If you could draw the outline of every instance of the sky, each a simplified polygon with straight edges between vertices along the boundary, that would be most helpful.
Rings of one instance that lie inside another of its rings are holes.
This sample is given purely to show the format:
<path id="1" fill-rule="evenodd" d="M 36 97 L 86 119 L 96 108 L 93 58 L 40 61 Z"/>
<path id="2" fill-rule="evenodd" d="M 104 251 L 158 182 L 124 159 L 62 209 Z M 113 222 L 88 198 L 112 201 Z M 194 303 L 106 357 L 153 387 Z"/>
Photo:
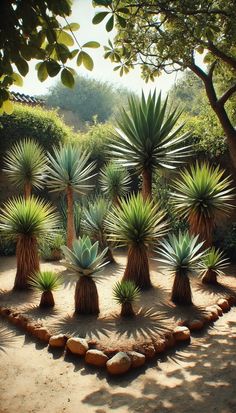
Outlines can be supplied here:
<path id="1" fill-rule="evenodd" d="M 105 60 L 103 56 L 104 53 L 103 46 L 98 49 L 89 49 L 94 62 L 94 70 L 90 72 L 82 67 L 77 67 L 75 62 L 69 64 L 75 69 L 79 75 L 83 75 L 94 78 L 98 80 L 107 81 L 118 87 L 120 86 L 125 87 L 134 92 L 139 93 L 143 90 L 147 93 L 152 89 L 162 90 L 164 95 L 182 74 L 169 74 L 171 75 L 164 74 L 158 78 L 153 82 L 146 83 L 141 79 L 140 70 L 136 68 L 126 75 L 120 77 L 118 73 L 113 71 L 114 66 L 109 60 Z M 108 39 L 113 37 L 111 34 L 106 32 L 104 22 L 97 25 L 92 25 L 92 19 L 97 9 L 93 8 L 91 0 L 74 0 L 72 15 L 68 19 L 69 22 L 78 22 L 80 25 L 80 29 L 74 33 L 78 39 L 80 44 L 93 40 L 98 41 L 102 46 L 107 44 Z M 39 95 L 46 94 L 49 90 L 61 77 L 49 78 L 42 83 L 38 80 L 35 68 L 36 60 L 29 62 L 30 69 L 28 74 L 25 78 L 23 87 L 12 87 L 12 90 L 31 95 Z"/>

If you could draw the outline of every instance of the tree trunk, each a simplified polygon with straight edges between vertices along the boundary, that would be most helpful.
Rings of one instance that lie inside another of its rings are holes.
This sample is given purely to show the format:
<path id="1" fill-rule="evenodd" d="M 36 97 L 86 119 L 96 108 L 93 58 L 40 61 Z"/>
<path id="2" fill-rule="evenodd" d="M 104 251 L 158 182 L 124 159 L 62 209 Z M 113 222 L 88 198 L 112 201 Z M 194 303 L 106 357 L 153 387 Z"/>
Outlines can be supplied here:
<path id="1" fill-rule="evenodd" d="M 33 237 L 21 236 L 17 242 L 16 251 L 17 265 L 17 269 L 14 286 L 15 289 L 29 289 L 28 282 L 28 277 L 35 273 L 39 271 L 39 262 L 38 247 L 36 239 Z"/>
<path id="2" fill-rule="evenodd" d="M 142 195 L 145 201 L 147 198 L 152 199 L 152 171 L 147 169 L 144 169 L 142 173 Z"/>
<path id="3" fill-rule="evenodd" d="M 125 281 L 129 280 L 134 282 L 140 289 L 145 290 L 151 288 L 151 284 L 148 259 L 146 246 L 130 246 L 128 252 L 127 263 L 124 275 L 122 280 Z"/>
<path id="4" fill-rule="evenodd" d="M 217 280 L 217 274 L 214 270 L 210 269 L 208 269 L 205 273 L 202 278 L 202 283 L 207 284 L 211 284 L 216 285 L 218 283 Z"/>
<path id="5" fill-rule="evenodd" d="M 91 277 L 85 276 L 81 276 L 79 280 L 78 280 L 76 284 L 75 295 L 75 313 L 89 315 L 99 315 L 99 302 L 97 288 L 95 283 Z"/>
<path id="6" fill-rule="evenodd" d="M 213 219 L 209 217 L 207 218 L 203 216 L 199 215 L 201 214 L 192 213 L 191 215 L 190 213 L 188 220 L 190 231 L 191 234 L 195 236 L 199 234 L 199 240 L 200 242 L 204 242 L 203 246 L 203 250 L 204 249 L 211 247 L 213 243 L 213 232 L 215 224 L 214 223 Z"/>
<path id="7" fill-rule="evenodd" d="M 67 247 L 71 249 L 73 244 L 73 241 L 75 237 L 74 218 L 74 211 L 73 194 L 73 190 L 70 185 L 69 187 L 68 185 L 67 192 Z"/>
<path id="8" fill-rule="evenodd" d="M 171 300 L 173 302 L 176 304 L 185 305 L 192 305 L 192 296 L 190 282 L 188 276 L 185 272 L 180 270 L 176 272 L 172 289 Z"/>
<path id="9" fill-rule="evenodd" d="M 44 291 L 41 296 L 41 300 L 39 306 L 47 308 L 54 307 L 55 304 L 53 295 L 51 291 Z"/>
<path id="10" fill-rule="evenodd" d="M 121 317 L 131 317 L 135 315 L 133 308 L 131 303 L 124 303 L 123 305 L 122 303 L 121 312 Z"/>
<path id="11" fill-rule="evenodd" d="M 32 185 L 29 183 L 25 183 L 24 188 L 24 195 L 25 199 L 26 199 L 30 198 L 32 190 Z"/>

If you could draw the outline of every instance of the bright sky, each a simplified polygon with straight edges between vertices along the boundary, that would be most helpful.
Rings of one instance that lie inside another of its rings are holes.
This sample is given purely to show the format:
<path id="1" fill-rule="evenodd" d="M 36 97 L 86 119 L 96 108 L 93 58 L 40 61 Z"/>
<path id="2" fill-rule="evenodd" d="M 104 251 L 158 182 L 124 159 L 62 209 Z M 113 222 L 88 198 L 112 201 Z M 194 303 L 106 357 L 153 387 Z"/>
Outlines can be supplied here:
<path id="1" fill-rule="evenodd" d="M 146 93 L 151 89 L 157 88 L 158 91 L 161 90 L 166 93 L 175 81 L 177 76 L 174 74 L 167 75 L 165 74 L 158 78 L 157 78 L 155 82 L 149 82 L 147 85 L 141 78 L 140 73 L 138 68 L 136 68 L 129 73 L 121 78 L 118 73 L 113 71 L 114 66 L 109 60 L 105 60 L 103 57 L 104 51 L 102 46 L 99 49 L 89 49 L 94 61 L 94 68 L 92 72 L 89 72 L 82 67 L 77 67 L 75 62 L 69 64 L 75 68 L 78 74 L 109 82 L 117 86 L 121 85 L 131 90 L 139 93 L 143 88 Z M 100 10 L 98 8 L 94 9 L 91 0 L 74 0 L 73 12 L 71 17 L 67 20 L 70 22 L 77 22 L 81 25 L 79 31 L 75 32 L 77 38 L 80 44 L 84 43 L 91 40 L 96 40 L 102 45 L 106 45 L 109 37 L 111 38 L 111 34 L 106 32 L 104 23 L 103 22 L 98 25 L 92 25 L 92 19 L 96 10 Z M 56 83 L 58 79 L 58 75 L 56 78 L 49 78 L 42 83 L 38 80 L 35 68 L 36 61 L 32 61 L 30 64 L 30 70 L 28 74 L 25 78 L 23 87 L 13 87 L 12 90 L 32 95 L 38 95 L 47 93 L 50 86 Z M 177 77 L 181 77 L 180 73 Z"/>

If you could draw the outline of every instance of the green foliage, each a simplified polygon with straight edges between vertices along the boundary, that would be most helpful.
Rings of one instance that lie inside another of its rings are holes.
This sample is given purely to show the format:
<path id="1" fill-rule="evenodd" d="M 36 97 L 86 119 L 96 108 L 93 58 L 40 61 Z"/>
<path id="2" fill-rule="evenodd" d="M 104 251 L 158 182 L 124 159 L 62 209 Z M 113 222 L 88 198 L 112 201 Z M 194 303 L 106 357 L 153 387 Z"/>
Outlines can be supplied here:
<path id="1" fill-rule="evenodd" d="M 201 250 L 204 242 L 199 242 L 198 236 L 194 237 L 187 232 L 181 233 L 180 231 L 178 235 L 170 234 L 168 235 L 167 239 L 160 241 L 160 245 L 157 250 L 157 253 L 161 256 L 154 259 L 159 262 L 160 262 L 163 267 L 168 269 L 173 275 L 178 271 L 183 271 L 186 275 L 190 272 L 193 272 L 199 269 L 200 261 L 206 252 Z"/>
<path id="2" fill-rule="evenodd" d="M 229 259 L 224 257 L 224 253 L 218 249 L 212 246 L 202 258 L 200 265 L 201 274 L 204 275 L 209 270 L 213 270 L 216 274 L 221 276 L 225 275 L 224 270 L 229 264 Z"/>
<path id="3" fill-rule="evenodd" d="M 74 225 L 75 233 L 76 237 L 79 237 L 81 230 L 81 229 L 82 208 L 79 202 L 75 201 L 74 202 Z M 65 232 L 67 232 L 67 204 L 65 199 L 61 199 L 59 205 L 59 209 L 61 220 L 60 219 L 61 225 L 62 227 Z"/>
<path id="4" fill-rule="evenodd" d="M 43 150 L 37 142 L 26 138 L 20 142 L 16 142 L 12 148 L 7 153 L 5 157 L 5 164 L 4 171 L 7 175 L 9 181 L 19 189 L 23 189 L 26 184 L 36 188 L 42 188 L 43 186 L 44 175 L 46 168 L 46 155 Z"/>
<path id="5" fill-rule="evenodd" d="M 152 94 L 150 93 L 147 99 L 142 95 L 141 100 L 134 97 L 129 99 L 129 114 L 124 108 L 121 112 L 117 122 L 119 129 L 116 129 L 116 134 L 117 140 L 111 144 L 111 152 L 120 164 L 124 165 L 128 168 L 135 168 L 140 174 L 144 170 L 155 171 L 158 167 L 175 168 L 189 153 L 189 146 L 186 146 L 186 141 L 189 136 L 189 133 L 179 134 L 184 125 L 176 126 L 180 116 L 180 112 L 175 108 L 171 112 L 167 111 L 167 104 L 168 98 L 165 99 L 164 103 L 161 102 L 161 94 L 156 98 L 156 91 Z"/>
<path id="6" fill-rule="evenodd" d="M 15 255 L 16 251 L 16 246 L 15 242 L 11 240 L 5 239 L 5 237 L 2 237 L 0 233 L 0 256 L 10 256 Z"/>
<path id="7" fill-rule="evenodd" d="M 145 201 L 140 193 L 137 195 L 132 195 L 126 199 L 121 199 L 119 206 L 113 207 L 112 211 L 108 214 L 107 223 L 109 234 L 109 239 L 112 241 L 117 242 L 122 246 L 139 246 L 146 246 L 151 245 L 166 233 L 167 229 L 167 224 L 164 220 L 165 216 L 165 212 L 160 209 L 158 204 L 154 204 L 148 199 Z"/>
<path id="8" fill-rule="evenodd" d="M 88 234 L 94 240 L 99 242 L 101 247 L 105 247 L 107 243 L 106 238 L 106 221 L 107 215 L 111 205 L 109 201 L 101 197 L 97 197 L 93 202 L 89 202 L 87 208 L 83 209 L 83 214 L 82 227 L 84 232 Z"/>
<path id="9" fill-rule="evenodd" d="M 47 185 L 52 192 L 65 191 L 69 185 L 76 193 L 85 194 L 87 190 L 92 188 L 94 186 L 88 182 L 93 175 L 92 175 L 95 165 L 93 162 L 88 164 L 89 154 L 85 152 L 83 154 L 79 147 L 73 144 L 61 145 L 58 148 L 54 147 L 53 154 L 48 153 L 48 158 L 49 164 L 47 168 Z"/>
<path id="10" fill-rule="evenodd" d="M 29 282 L 29 284 L 32 289 L 44 292 L 53 291 L 59 289 L 62 284 L 63 281 L 61 276 L 56 274 L 52 271 L 41 271 L 30 277 Z"/>
<path id="11" fill-rule="evenodd" d="M 122 282 L 117 282 L 113 288 L 113 296 L 116 302 L 117 302 L 122 305 L 123 304 L 127 303 L 131 304 L 139 299 L 141 295 L 141 290 L 136 285 L 133 281 L 120 281 Z"/>
<path id="12" fill-rule="evenodd" d="M 62 250 L 65 256 L 66 262 L 65 264 L 67 268 L 72 270 L 79 276 L 89 276 L 94 277 L 96 273 L 100 271 L 108 262 L 104 262 L 107 251 L 106 247 L 102 252 L 98 253 L 99 244 L 97 240 L 93 245 L 89 237 L 84 235 L 82 238 L 77 239 L 73 241 L 73 247 L 71 251 L 67 246 L 62 246 Z"/>
<path id="13" fill-rule="evenodd" d="M 39 244 L 40 256 L 45 260 L 50 261 L 57 260 L 61 258 L 61 246 L 65 244 L 65 234 L 63 233 L 58 233 L 48 239 L 49 240 L 41 240 Z"/>
<path id="14" fill-rule="evenodd" d="M 230 261 L 235 263 L 236 259 L 236 224 L 234 221 L 228 228 L 224 228 L 220 230 L 218 230 L 215 234 L 215 244 L 221 248 L 230 259 Z"/>
<path id="15" fill-rule="evenodd" d="M 101 169 L 100 174 L 100 184 L 102 192 L 106 195 L 113 201 L 121 197 L 126 195 L 130 190 L 131 183 L 131 179 L 129 174 L 126 168 L 111 161 L 105 165 L 103 169 Z"/>
<path id="16" fill-rule="evenodd" d="M 47 202 L 38 198 L 32 197 L 24 200 L 21 196 L 7 201 L 3 206 L 0 216 L 0 228 L 2 236 L 8 239 L 17 240 L 20 236 L 35 237 L 38 239 L 44 237 L 46 238 L 51 236 L 56 231 L 58 223 L 56 214 L 53 207 Z"/>

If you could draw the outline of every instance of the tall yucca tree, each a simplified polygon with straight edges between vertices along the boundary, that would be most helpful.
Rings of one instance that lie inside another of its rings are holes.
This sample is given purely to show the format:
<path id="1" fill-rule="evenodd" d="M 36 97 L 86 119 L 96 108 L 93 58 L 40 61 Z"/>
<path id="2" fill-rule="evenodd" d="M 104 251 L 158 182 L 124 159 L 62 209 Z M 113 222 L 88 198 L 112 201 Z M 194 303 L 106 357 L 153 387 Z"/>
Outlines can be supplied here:
<path id="1" fill-rule="evenodd" d="M 16 250 L 17 268 L 14 287 L 17 289 L 27 289 L 29 277 L 34 273 L 39 271 L 39 265 L 38 242 L 40 238 L 45 238 L 55 232 L 58 224 L 57 217 L 52 206 L 47 202 L 38 198 L 32 197 L 25 199 L 20 197 L 8 201 L 4 204 L 0 214 L 0 226 L 1 234 L 7 238 L 16 240 L 17 242 Z"/>
<path id="2" fill-rule="evenodd" d="M 150 92 L 146 100 L 143 92 L 140 100 L 136 97 L 131 97 L 128 102 L 128 110 L 123 108 L 117 121 L 118 127 L 116 130 L 115 138 L 111 144 L 111 153 L 118 162 L 128 168 L 134 168 L 138 173 L 142 175 L 142 192 L 144 199 L 151 197 L 152 191 L 152 176 L 154 171 L 159 167 L 173 168 L 180 164 L 190 152 L 190 146 L 185 144 L 190 133 L 180 134 L 184 124 L 176 126 L 181 114 L 178 109 L 169 110 L 167 107 L 168 97 L 162 102 L 160 93 L 157 98 L 155 90 L 153 94 Z"/>
<path id="3" fill-rule="evenodd" d="M 6 153 L 4 160 L 4 170 L 8 177 L 10 181 L 14 185 L 19 189 L 23 191 L 25 198 L 31 197 L 32 189 L 34 188 L 39 189 L 43 187 L 45 177 L 46 165 L 46 155 L 42 147 L 35 141 L 31 139 L 25 139 L 21 141 L 16 143 L 15 143 L 11 149 Z"/>
<path id="4" fill-rule="evenodd" d="M 104 167 L 100 172 L 100 184 L 102 192 L 111 199 L 114 204 L 118 204 L 121 197 L 126 195 L 130 191 L 131 183 L 131 178 L 129 173 L 127 169 L 121 165 L 116 164 L 113 160 L 104 166 Z"/>
<path id="5" fill-rule="evenodd" d="M 218 279 L 217 281 L 218 276 L 221 276 L 225 275 L 225 271 L 224 273 L 225 268 L 229 266 L 229 262 L 228 258 L 225 257 L 223 252 L 218 249 L 217 250 L 215 247 L 211 247 L 201 261 L 200 266 L 202 278 L 202 282 L 205 284 L 218 284 Z"/>
<path id="6" fill-rule="evenodd" d="M 83 231 L 89 235 L 92 240 L 98 241 L 101 249 L 107 248 L 106 258 L 108 262 L 114 262 L 114 259 L 111 248 L 108 244 L 107 235 L 107 230 L 106 219 L 109 211 L 111 207 L 111 203 L 106 199 L 102 197 L 96 197 L 93 201 L 89 202 L 87 208 L 84 208 L 83 212 L 82 227 Z"/>
<path id="7" fill-rule="evenodd" d="M 116 242 L 121 246 L 128 246 L 128 254 L 127 263 L 123 279 L 133 281 L 136 285 L 142 289 L 147 289 L 151 287 L 148 256 L 148 248 L 154 245 L 166 232 L 168 227 L 165 221 L 165 213 L 149 199 L 144 200 L 141 194 L 136 195 L 132 195 L 127 199 L 122 199 L 119 205 L 113 208 L 108 215 L 107 222 L 110 240 Z"/>
<path id="8" fill-rule="evenodd" d="M 180 172 L 180 177 L 174 182 L 173 187 L 175 191 L 172 195 L 174 204 L 177 212 L 181 216 L 187 218 L 191 233 L 195 235 L 200 234 L 200 241 L 205 241 L 205 246 L 208 247 L 212 245 L 212 241 L 213 231 L 217 223 L 221 221 L 224 217 L 228 216 L 234 206 L 232 202 L 234 198 L 233 189 L 231 186 L 232 181 L 229 176 L 224 177 L 224 170 L 221 170 L 219 166 L 215 167 L 207 163 L 197 163 L 192 165 L 189 170 L 185 168 L 184 170 Z"/>
<path id="9" fill-rule="evenodd" d="M 89 157 L 89 153 L 81 153 L 80 148 L 72 144 L 67 144 L 65 145 L 61 145 L 57 148 L 54 148 L 54 152 L 52 154 L 48 154 L 48 161 L 49 165 L 47 171 L 47 184 L 52 192 L 60 192 L 65 191 L 67 198 L 67 245 L 70 249 L 72 247 L 73 239 L 75 238 L 74 217 L 74 191 L 81 195 L 85 194 L 90 189 L 94 186 L 89 183 L 92 176 L 92 173 L 95 167 L 95 163 L 88 163 Z"/>
<path id="10" fill-rule="evenodd" d="M 199 242 L 198 236 L 194 237 L 187 232 L 181 233 L 180 231 L 178 235 L 169 234 L 168 238 L 161 241 L 157 252 L 160 256 L 154 259 L 161 263 L 163 267 L 169 270 L 174 279 L 171 296 L 171 300 L 176 304 L 185 305 L 192 305 L 192 295 L 189 277 L 189 275 L 199 270 L 200 261 L 205 253 L 202 249 L 203 242 Z"/>
<path id="11" fill-rule="evenodd" d="M 99 279 L 97 273 L 107 264 L 105 257 L 107 249 L 105 249 L 99 253 L 99 245 L 98 240 L 93 244 L 88 236 L 83 235 L 83 237 L 73 241 L 73 246 L 70 250 L 66 245 L 61 248 L 65 256 L 66 262 L 65 264 L 67 268 L 71 270 L 78 276 L 78 280 L 76 284 L 75 295 L 75 312 L 81 314 L 92 314 L 97 315 L 99 312 L 99 301 L 97 289 L 95 281 Z"/>

